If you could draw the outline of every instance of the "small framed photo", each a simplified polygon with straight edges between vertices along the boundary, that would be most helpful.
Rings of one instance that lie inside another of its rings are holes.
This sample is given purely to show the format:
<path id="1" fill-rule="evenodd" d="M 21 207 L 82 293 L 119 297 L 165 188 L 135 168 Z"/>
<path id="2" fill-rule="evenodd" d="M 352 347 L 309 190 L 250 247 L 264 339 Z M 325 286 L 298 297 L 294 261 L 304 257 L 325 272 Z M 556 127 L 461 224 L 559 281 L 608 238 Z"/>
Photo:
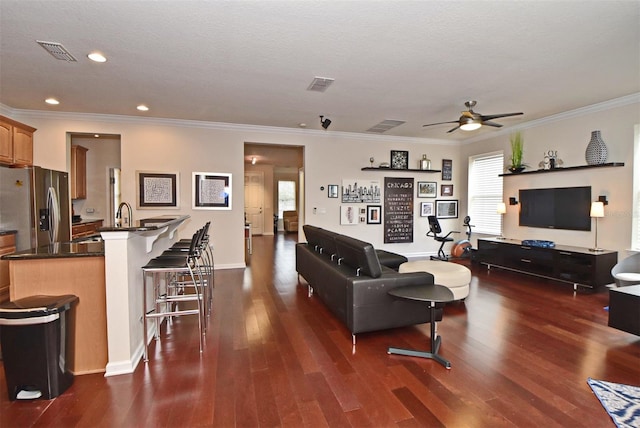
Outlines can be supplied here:
<path id="1" fill-rule="evenodd" d="M 392 169 L 408 169 L 409 152 L 405 151 L 391 150 L 391 162 L 390 164 Z"/>
<path id="2" fill-rule="evenodd" d="M 432 215 L 434 215 L 434 202 L 421 202 L 421 207 L 420 216 L 422 217 L 426 217 Z"/>
<path id="3" fill-rule="evenodd" d="M 328 198 L 338 198 L 339 190 L 339 186 L 334 184 L 330 184 L 329 186 L 328 184 Z"/>
<path id="4" fill-rule="evenodd" d="M 453 196 L 453 185 L 441 185 L 441 196 L 444 197 L 449 197 Z"/>
<path id="5" fill-rule="evenodd" d="M 366 217 L 364 216 L 360 216 L 359 219 L 360 219 L 359 222 L 361 223 L 365 223 L 366 221 Z"/>
<path id="6" fill-rule="evenodd" d="M 340 225 L 357 225 L 359 220 L 358 207 L 357 205 L 340 205 Z"/>
<path id="7" fill-rule="evenodd" d="M 232 210 L 232 174 L 224 173 L 193 172 L 193 182 L 192 209 L 213 210 Z"/>
<path id="8" fill-rule="evenodd" d="M 448 181 L 452 180 L 452 160 L 448 159 L 443 159 L 442 162 L 442 180 L 444 180 Z"/>
<path id="9" fill-rule="evenodd" d="M 431 182 L 417 181 L 417 197 L 422 198 L 435 198 L 437 195 L 437 182 Z"/>
<path id="10" fill-rule="evenodd" d="M 178 179 L 179 175 L 177 172 L 173 173 L 155 172 L 137 171 L 137 194 L 138 192 L 137 205 L 137 209 L 147 209 L 168 208 L 175 209 L 179 208 L 179 194 L 178 196 L 179 186 Z"/>
<path id="11" fill-rule="evenodd" d="M 381 206 L 379 205 L 368 205 L 367 208 L 367 217 L 366 215 L 367 224 L 381 224 Z"/>
<path id="12" fill-rule="evenodd" d="M 458 200 L 436 200 L 436 218 L 458 218 Z"/>

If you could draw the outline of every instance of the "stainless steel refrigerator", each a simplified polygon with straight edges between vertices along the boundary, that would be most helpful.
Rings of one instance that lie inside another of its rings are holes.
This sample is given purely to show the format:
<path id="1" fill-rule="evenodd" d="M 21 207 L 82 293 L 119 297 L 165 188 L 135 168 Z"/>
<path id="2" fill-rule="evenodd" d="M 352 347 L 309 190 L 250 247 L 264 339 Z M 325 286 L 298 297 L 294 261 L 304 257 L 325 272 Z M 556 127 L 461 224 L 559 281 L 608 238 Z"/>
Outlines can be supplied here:
<path id="1" fill-rule="evenodd" d="M 17 230 L 16 245 L 18 251 L 52 243 L 69 241 L 71 224 L 70 213 L 69 184 L 68 173 L 35 167 L 25 169 L 0 167 L 0 230 Z"/>

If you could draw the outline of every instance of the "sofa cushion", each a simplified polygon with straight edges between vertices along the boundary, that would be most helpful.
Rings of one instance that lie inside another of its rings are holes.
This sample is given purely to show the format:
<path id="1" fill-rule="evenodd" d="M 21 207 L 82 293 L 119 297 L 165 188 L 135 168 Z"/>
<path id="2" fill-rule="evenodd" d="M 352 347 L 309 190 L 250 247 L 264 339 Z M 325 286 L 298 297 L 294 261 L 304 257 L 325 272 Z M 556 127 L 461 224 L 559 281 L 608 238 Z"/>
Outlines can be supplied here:
<path id="1" fill-rule="evenodd" d="M 320 229 L 319 233 L 319 237 L 320 245 L 322 249 L 322 253 L 331 256 L 337 254 L 337 249 L 335 241 L 335 237 L 339 235 L 334 232 L 324 229 Z"/>
<path id="2" fill-rule="evenodd" d="M 373 278 L 379 278 L 382 274 L 382 269 L 375 250 L 372 244 L 342 235 L 335 236 L 335 242 L 340 263 L 345 264 L 365 275 L 369 276 Z"/>
<path id="3" fill-rule="evenodd" d="M 307 242 L 310 247 L 318 252 L 321 245 L 320 236 L 320 231 L 323 230 L 318 227 L 310 225 L 303 225 L 303 231 L 306 237 Z"/>

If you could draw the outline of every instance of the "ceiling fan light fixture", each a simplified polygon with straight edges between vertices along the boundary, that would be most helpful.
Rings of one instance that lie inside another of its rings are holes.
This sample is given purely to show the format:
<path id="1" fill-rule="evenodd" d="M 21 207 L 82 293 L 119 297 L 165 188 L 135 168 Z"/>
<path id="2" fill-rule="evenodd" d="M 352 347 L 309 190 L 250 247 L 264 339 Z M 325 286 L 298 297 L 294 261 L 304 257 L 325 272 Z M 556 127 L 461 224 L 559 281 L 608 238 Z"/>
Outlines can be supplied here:
<path id="1" fill-rule="evenodd" d="M 481 121 L 478 120 L 474 118 L 465 117 L 461 122 L 460 129 L 466 131 L 472 131 L 480 128 L 482 125 Z"/>

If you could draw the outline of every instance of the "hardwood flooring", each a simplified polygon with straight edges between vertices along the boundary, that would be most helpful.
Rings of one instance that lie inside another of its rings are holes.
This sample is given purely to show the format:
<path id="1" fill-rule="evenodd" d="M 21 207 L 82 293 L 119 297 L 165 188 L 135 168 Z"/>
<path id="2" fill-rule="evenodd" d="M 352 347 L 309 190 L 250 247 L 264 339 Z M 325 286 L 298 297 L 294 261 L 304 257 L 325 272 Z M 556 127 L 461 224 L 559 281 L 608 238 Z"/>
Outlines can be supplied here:
<path id="1" fill-rule="evenodd" d="M 189 427 L 194 426 L 237 427 L 279 426 L 296 427 L 431 427 L 560 426 L 613 427 L 613 423 L 586 383 L 587 377 L 640 386 L 640 337 L 607 327 L 608 293 L 574 293 L 570 286 L 499 270 L 488 272 L 484 266 L 469 265 L 473 272 L 470 294 L 465 303 L 448 305 L 438 330 L 442 337 L 441 354 L 453 363 L 450 371 L 433 361 L 386 354 L 388 346 L 428 349 L 429 324 L 359 335 L 353 350 L 349 333 L 316 296 L 308 298 L 306 285 L 299 285 L 295 268 L 294 235 L 255 237 L 252 260 L 247 270 L 216 270 L 213 314 L 210 318 L 204 353 L 199 355 L 196 321 L 187 317 L 176 320 L 150 348 L 150 363 L 140 363 L 134 374 L 105 378 L 101 374 L 77 376 L 72 387 L 55 400 L 8 401 L 3 367 L 0 371 L 0 427 Z"/>

